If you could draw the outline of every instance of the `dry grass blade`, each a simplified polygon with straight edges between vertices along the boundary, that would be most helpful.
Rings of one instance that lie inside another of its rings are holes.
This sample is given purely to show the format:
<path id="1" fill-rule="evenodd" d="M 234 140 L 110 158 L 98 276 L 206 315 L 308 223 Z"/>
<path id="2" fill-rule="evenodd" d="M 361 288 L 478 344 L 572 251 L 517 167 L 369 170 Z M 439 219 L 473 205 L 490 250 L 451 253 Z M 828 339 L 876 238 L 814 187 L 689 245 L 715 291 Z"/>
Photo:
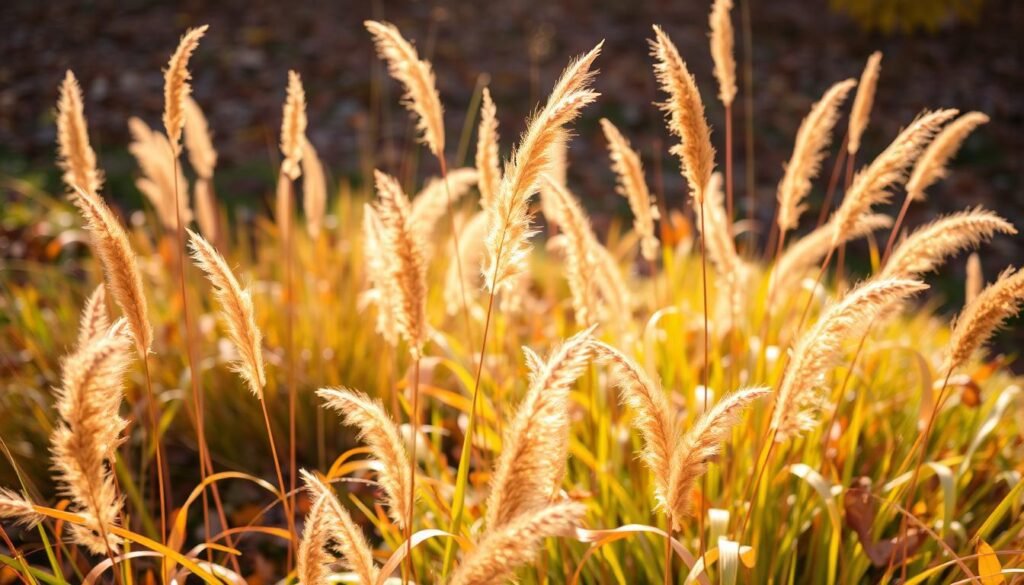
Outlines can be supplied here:
<path id="1" fill-rule="evenodd" d="M 152 129 L 138 118 L 132 117 L 128 122 L 133 141 L 129 146 L 129 150 L 136 159 L 143 175 L 136 180 L 136 186 L 147 198 L 154 208 L 161 223 L 168 231 L 176 232 L 179 213 L 185 225 L 191 222 L 192 216 L 187 196 L 175 198 L 175 185 L 187 189 L 187 183 L 181 169 L 176 165 L 172 146 L 165 135 Z"/>
<path id="2" fill-rule="evenodd" d="M 466 167 L 449 171 L 447 175 L 447 191 L 444 179 L 436 178 L 430 179 L 423 188 L 412 200 L 411 216 L 410 221 L 417 231 L 417 239 L 424 243 L 434 241 L 434 231 L 438 221 L 447 213 L 449 198 L 453 205 L 471 191 L 472 187 L 478 184 L 479 174 L 475 168 Z"/>
<path id="3" fill-rule="evenodd" d="M 528 240 L 532 233 L 528 211 L 528 200 L 538 189 L 541 175 L 549 170 L 552 146 L 560 140 L 564 126 L 577 118 L 583 107 L 596 100 L 598 94 L 589 87 L 595 72 L 590 68 L 602 49 L 600 44 L 584 56 L 571 62 L 556 84 L 545 106 L 532 120 L 507 165 L 493 205 L 488 208 L 488 234 L 485 242 L 487 255 L 483 273 L 487 290 L 494 292 L 501 288 L 511 288 L 514 276 L 524 271 L 529 247 Z"/>
<path id="4" fill-rule="evenodd" d="M 674 441 L 671 463 L 671 472 L 667 497 L 663 504 L 671 514 L 675 530 L 680 529 L 682 520 L 690 514 L 691 493 L 698 479 L 706 472 L 708 460 L 719 453 L 722 443 L 726 440 L 745 409 L 755 400 L 770 393 L 769 388 L 751 388 L 738 390 L 721 398 L 710 410 L 700 416 L 689 430 Z"/>
<path id="5" fill-rule="evenodd" d="M 222 307 L 222 315 L 227 326 L 228 336 L 240 356 L 235 360 L 233 369 L 241 376 L 254 396 L 262 400 L 264 387 L 266 383 L 262 353 L 262 335 L 255 321 L 255 313 L 250 292 L 242 288 L 224 259 L 207 241 L 191 230 L 187 230 L 191 252 L 195 263 L 207 276 L 214 289 L 214 296 Z"/>
<path id="6" fill-rule="evenodd" d="M 556 492 L 563 476 L 568 451 L 569 415 L 569 390 L 575 381 L 586 369 L 594 353 L 591 327 L 572 337 L 556 350 L 532 380 L 529 388 L 506 432 L 506 437 L 490 483 L 491 490 L 487 503 L 486 524 L 489 531 L 499 530 L 521 516 L 543 508 Z"/>
<path id="7" fill-rule="evenodd" d="M 949 351 L 942 371 L 950 372 L 963 365 L 984 345 L 1005 321 L 1018 313 L 1024 301 L 1024 271 L 1016 271 L 1012 268 L 1008 268 L 997 278 L 996 282 L 988 286 L 969 304 L 962 311 L 955 321 L 949 344 Z"/>
<path id="8" fill-rule="evenodd" d="M 478 128 L 475 162 L 476 169 L 479 175 L 478 186 L 481 197 L 481 205 L 485 210 L 491 205 L 499 188 L 501 179 L 500 156 L 497 111 L 488 88 L 484 86 L 482 93 L 481 117 Z"/>
<path id="9" fill-rule="evenodd" d="M 25 526 L 31 527 L 44 520 L 44 516 L 36 512 L 31 503 L 18 494 L 5 488 L 0 488 L 0 518 Z"/>
<path id="10" fill-rule="evenodd" d="M 297 72 L 289 70 L 286 97 L 283 109 L 280 143 L 280 148 L 284 158 L 280 171 L 292 181 L 298 179 L 302 171 L 300 164 L 303 157 L 303 146 L 305 142 L 305 134 L 307 125 L 306 98 L 301 78 Z"/>
<path id="11" fill-rule="evenodd" d="M 711 132 L 704 114 L 704 107 L 696 82 L 672 41 L 660 27 L 655 24 L 653 28 L 656 38 L 650 41 L 652 55 L 656 61 L 654 68 L 657 80 L 663 90 L 670 98 L 660 106 L 667 114 L 669 131 L 681 141 L 672 148 L 672 153 L 680 158 L 692 194 L 698 207 L 703 200 L 704 190 L 713 172 L 715 152 L 711 142 Z"/>
<path id="12" fill-rule="evenodd" d="M 198 47 L 199 42 L 208 28 L 207 24 L 190 30 L 183 35 L 177 48 L 171 57 L 165 72 L 163 123 L 175 157 L 180 154 L 182 132 L 185 124 L 186 110 L 186 100 L 191 92 L 191 86 L 189 82 L 191 77 L 188 67 L 188 63 L 193 53 Z"/>
<path id="13" fill-rule="evenodd" d="M 51 436 L 51 452 L 61 492 L 70 498 L 74 509 L 86 518 L 85 525 L 70 525 L 73 539 L 95 554 L 104 554 L 119 547 L 120 539 L 109 533 L 108 528 L 118 521 L 122 504 L 111 469 L 115 451 L 123 440 L 122 434 L 128 423 L 120 417 L 119 411 L 123 396 L 122 378 L 130 362 L 131 342 L 120 325 L 116 324 L 103 335 L 78 348 L 63 361 L 61 386 L 57 395 L 56 408 L 62 420 Z"/>
<path id="14" fill-rule="evenodd" d="M 63 180 L 70 189 L 77 185 L 87 192 L 93 194 L 99 193 L 103 183 L 103 174 L 97 167 L 96 155 L 90 144 L 84 110 L 81 88 L 73 73 L 68 69 L 61 84 L 57 108 L 58 165 L 64 171 Z"/>
<path id="15" fill-rule="evenodd" d="M 734 33 L 731 18 L 732 0 L 715 0 L 709 17 L 709 22 L 711 33 L 711 51 L 714 64 L 714 73 L 719 85 L 719 98 L 724 106 L 730 106 L 733 102 L 737 92 L 736 77 L 736 65 L 734 55 Z"/>
<path id="16" fill-rule="evenodd" d="M 640 432 L 645 442 L 640 457 L 654 475 L 656 497 L 659 502 L 666 502 L 668 497 L 672 454 L 678 438 L 672 408 L 667 395 L 639 364 L 618 350 L 602 342 L 594 342 L 596 358 L 610 366 L 612 376 L 611 381 L 619 389 L 622 402 L 634 411 L 633 426 Z"/>
<path id="17" fill-rule="evenodd" d="M 76 186 L 76 192 L 71 195 L 72 201 L 79 209 L 86 221 L 86 227 L 90 233 L 94 248 L 102 263 L 108 288 L 126 318 L 141 359 L 145 359 L 152 345 L 152 331 L 140 273 L 126 233 L 109 208 L 98 196 L 89 194 Z"/>
<path id="18" fill-rule="evenodd" d="M 584 518 L 587 509 L 582 504 L 569 502 L 548 505 L 520 516 L 498 529 L 491 528 L 473 550 L 467 554 L 449 581 L 450 585 L 498 585 L 507 583 L 516 569 L 533 561 L 544 538 L 571 535 Z"/>
<path id="19" fill-rule="evenodd" d="M 828 251 L 836 231 L 833 222 L 827 222 L 787 247 L 772 273 L 772 287 L 784 291 L 792 291 L 802 278 L 813 268 L 817 267 Z M 852 228 L 841 233 L 839 245 L 869 235 L 878 230 L 892 227 L 892 218 L 883 214 L 862 215 Z"/>
<path id="20" fill-rule="evenodd" d="M 389 292 L 384 299 L 394 303 L 391 309 L 398 332 L 406 341 L 414 359 L 420 355 L 426 334 L 425 309 L 427 285 L 424 246 L 413 218 L 411 206 L 398 181 L 385 173 L 376 170 L 375 175 L 378 198 L 375 210 L 381 226 L 379 243 L 385 265 L 382 276 L 386 279 Z"/>
<path id="21" fill-rule="evenodd" d="M 376 584 L 379 574 L 379 569 L 374 563 L 372 550 L 363 532 L 355 523 L 348 512 L 338 500 L 332 487 L 325 483 L 313 473 L 302 469 L 301 474 L 312 499 L 323 504 L 323 508 L 319 513 L 325 525 L 329 538 L 334 542 L 334 547 L 340 555 L 345 568 L 354 572 L 359 578 L 361 584 L 368 585 Z M 314 516 L 311 510 L 310 517 Z M 324 544 L 320 544 L 321 550 Z"/>
<path id="22" fill-rule="evenodd" d="M 856 84 L 853 78 L 834 84 L 811 109 L 798 130 L 792 155 L 785 169 L 785 174 L 778 187 L 777 194 L 779 205 L 777 222 L 780 230 L 784 232 L 797 228 L 800 214 L 806 209 L 802 202 L 810 191 L 813 180 L 819 172 L 822 159 L 831 140 L 832 130 L 839 116 L 839 109 L 848 94 Z"/>
<path id="23" fill-rule="evenodd" d="M 906 129 L 865 169 L 857 173 L 850 188 L 831 220 L 835 229 L 832 246 L 836 246 L 842 237 L 842 233 L 853 228 L 859 217 L 869 212 L 872 206 L 888 202 L 891 193 L 889 189 L 905 180 L 905 173 L 932 139 L 944 123 L 956 115 L 957 110 L 948 109 L 932 112 L 927 112 L 920 116 Z"/>
<path id="24" fill-rule="evenodd" d="M 303 207 L 306 219 L 307 230 L 312 239 L 318 237 L 323 225 L 327 204 L 327 186 L 324 168 L 316 150 L 307 138 L 303 137 L 303 155 L 301 163 L 303 176 Z"/>
<path id="25" fill-rule="evenodd" d="M 965 249 L 976 246 L 990 239 L 997 233 L 1016 234 L 1016 229 L 1007 221 L 993 212 L 980 208 L 976 208 L 941 218 L 917 230 L 896 247 L 879 275 L 879 278 L 909 278 L 933 271 L 949 257 Z"/>
<path id="26" fill-rule="evenodd" d="M 972 131 L 989 120 L 987 115 L 977 112 L 970 112 L 953 121 L 938 134 L 921 156 L 914 168 L 907 182 L 907 194 L 913 200 L 924 200 L 924 190 L 947 175 L 946 166 Z"/>
<path id="27" fill-rule="evenodd" d="M 858 90 L 853 103 L 848 128 L 847 152 L 854 155 L 858 152 L 863 134 L 868 124 L 876 92 L 880 69 L 882 54 L 876 51 L 870 56 L 862 73 L 859 83 Z"/>
<path id="28" fill-rule="evenodd" d="M 443 110 L 431 64 L 426 60 L 421 60 L 412 44 L 407 41 L 393 24 L 368 20 L 363 23 L 372 36 L 379 56 L 387 63 L 389 74 L 403 85 L 406 91 L 404 98 L 408 109 L 418 116 L 418 127 L 423 141 L 439 161 L 444 158 L 445 138 L 443 119 Z"/>
<path id="29" fill-rule="evenodd" d="M 634 217 L 634 229 L 641 238 L 641 254 L 647 260 L 653 262 L 658 256 L 659 242 L 655 234 L 655 222 L 660 216 L 647 185 L 640 156 L 616 127 L 607 118 L 601 118 L 601 125 L 608 144 L 610 159 L 618 180 L 617 190 L 628 202 Z"/>
<path id="30" fill-rule="evenodd" d="M 378 480 L 386 496 L 385 502 L 391 518 L 399 528 L 411 525 L 412 519 L 407 517 L 408 512 L 404 502 L 409 492 L 410 481 L 409 458 L 401 437 L 400 429 L 384 409 L 383 405 L 363 393 L 347 389 L 335 389 L 325 388 L 316 392 L 328 405 L 342 413 L 345 423 L 359 428 L 359 438 L 368 444 L 374 457 L 379 464 L 378 473 Z"/>
<path id="31" fill-rule="evenodd" d="M 844 341 L 862 334 L 870 323 L 880 316 L 891 313 L 891 309 L 911 295 L 928 287 L 916 280 L 896 279 L 877 280 L 873 279 L 850 291 L 843 298 L 826 309 L 812 328 L 803 333 L 796 344 L 776 397 L 771 426 L 779 442 L 802 434 L 816 425 L 816 417 L 828 398 L 821 385 L 827 372 L 837 362 Z"/>

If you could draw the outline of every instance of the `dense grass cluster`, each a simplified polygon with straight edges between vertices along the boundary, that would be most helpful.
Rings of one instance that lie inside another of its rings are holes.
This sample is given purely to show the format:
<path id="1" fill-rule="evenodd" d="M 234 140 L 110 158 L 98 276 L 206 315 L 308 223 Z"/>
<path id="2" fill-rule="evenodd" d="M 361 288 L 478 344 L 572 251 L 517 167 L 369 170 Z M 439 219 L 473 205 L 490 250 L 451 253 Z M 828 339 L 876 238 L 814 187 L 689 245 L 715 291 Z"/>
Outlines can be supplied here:
<path id="1" fill-rule="evenodd" d="M 378 170 L 364 182 L 333 183 L 307 136 L 306 96 L 299 73 L 290 73 L 284 96 L 274 217 L 236 225 L 216 200 L 213 129 L 190 94 L 189 60 L 206 29 L 188 30 L 166 67 L 164 131 L 130 120 L 145 212 L 114 210 L 89 138 L 78 81 L 68 71 L 57 107 L 59 158 L 68 198 L 51 198 L 22 186 L 30 207 L 58 224 L 75 212 L 91 251 L 79 259 L 6 267 L 0 298 L 4 371 L 0 433 L 9 466 L 0 499 L 5 575 L 25 583 L 266 582 L 568 583 L 797 582 L 998 583 L 1023 560 L 1021 391 L 1002 357 L 988 358 L 982 346 L 1024 300 L 1024 273 L 1008 269 L 986 287 L 977 254 L 969 261 L 966 307 L 951 325 L 923 298 L 928 276 L 956 254 L 1017 231 L 992 211 L 971 208 L 904 234 L 906 207 L 922 199 L 984 114 L 926 110 L 873 159 L 859 147 L 878 83 L 882 55 L 872 55 L 862 76 L 832 85 L 806 115 L 779 183 L 776 216 L 761 251 L 742 233 L 759 227 L 739 217 L 734 193 L 731 110 L 737 92 L 729 1 L 718 0 L 710 13 L 711 55 L 726 120 L 723 161 L 718 161 L 700 89 L 667 32 L 656 26 L 649 44 L 667 125 L 689 194 L 650 189 L 643 157 L 611 120 L 600 120 L 619 193 L 627 199 L 634 221 L 597 233 L 565 178 L 571 126 L 599 96 L 592 87 L 602 46 L 570 62 L 513 147 L 500 133 L 491 88 L 480 89 L 473 164 L 452 167 L 432 65 L 389 23 L 365 24 L 404 99 L 438 174 L 422 182 Z M 866 240 L 872 275 L 855 283 L 845 270 L 847 242 Z M 822 167 L 832 171 L 818 226 L 804 211 Z M 849 128 L 833 159 L 829 146 L 850 96 Z M 898 194 L 903 203 L 895 220 L 877 211 Z"/>

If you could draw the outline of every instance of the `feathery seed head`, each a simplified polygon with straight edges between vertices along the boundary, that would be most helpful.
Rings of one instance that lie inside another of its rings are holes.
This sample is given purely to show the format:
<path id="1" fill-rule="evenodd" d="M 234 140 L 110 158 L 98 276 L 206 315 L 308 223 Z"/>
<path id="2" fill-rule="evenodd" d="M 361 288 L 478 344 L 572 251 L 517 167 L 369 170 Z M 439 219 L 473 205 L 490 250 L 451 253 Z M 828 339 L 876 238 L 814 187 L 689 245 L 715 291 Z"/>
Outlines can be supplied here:
<path id="1" fill-rule="evenodd" d="M 738 423 L 745 409 L 754 401 L 770 393 L 767 387 L 758 387 L 738 390 L 722 398 L 709 410 L 700 416 L 694 424 L 681 438 L 675 439 L 670 470 L 670 476 L 667 500 L 660 502 L 671 514 L 675 531 L 681 528 L 683 519 L 690 513 L 691 493 L 698 479 L 706 472 L 709 459 L 719 453 L 722 444 L 728 437 L 734 425 Z"/>
<path id="2" fill-rule="evenodd" d="M 840 105 L 856 83 L 852 78 L 832 86 L 814 106 L 802 123 L 798 131 L 792 155 L 786 167 L 784 176 L 778 187 L 778 226 L 783 233 L 797 227 L 799 217 L 806 207 L 802 202 L 810 191 L 813 179 L 819 174 L 821 162 L 831 139 L 832 130 L 838 118 Z"/>
<path id="3" fill-rule="evenodd" d="M 408 465 L 409 459 L 398 426 L 388 414 L 380 402 L 372 399 L 364 393 L 344 388 L 337 389 L 323 388 L 317 392 L 327 405 L 341 413 L 345 423 L 359 428 L 359 438 L 368 444 L 374 457 L 379 463 L 378 480 L 385 493 L 385 501 L 391 518 L 399 528 L 411 525 L 411 520 L 406 505 L 411 478 Z"/>
<path id="4" fill-rule="evenodd" d="M 564 126 L 577 118 L 583 107 L 596 100 L 599 94 L 591 89 L 590 84 L 595 74 L 591 67 L 601 50 L 603 41 L 587 54 L 570 62 L 555 86 L 544 108 L 534 116 L 520 142 L 507 164 L 493 204 L 488 207 L 488 233 L 485 243 L 487 254 L 485 263 L 482 271 L 487 289 L 496 292 L 500 289 L 510 289 L 516 275 L 523 271 L 529 251 L 529 239 L 535 232 L 531 229 L 528 208 L 529 199 L 539 189 L 540 177 L 550 168 L 552 147 L 561 139 Z"/>
<path id="5" fill-rule="evenodd" d="M 641 254 L 647 261 L 654 261 L 658 255 L 659 242 L 655 234 L 654 221 L 659 218 L 659 213 L 647 186 L 639 153 L 632 148 L 629 142 L 609 120 L 602 118 L 601 125 L 608 144 L 610 159 L 618 180 L 617 191 L 627 199 L 634 217 L 634 229 L 641 238 Z"/>
<path id="6" fill-rule="evenodd" d="M 141 274 L 126 233 L 109 208 L 97 195 L 90 194 L 76 186 L 70 200 L 79 208 L 86 222 L 86 227 L 90 234 L 95 252 L 99 257 L 105 273 L 107 285 L 115 301 L 121 309 L 126 318 L 140 358 L 145 359 L 151 347 L 153 334 L 148 317 L 148 309 L 143 291 Z"/>
<path id="7" fill-rule="evenodd" d="M 669 96 L 667 101 L 661 104 L 661 108 L 667 113 L 669 131 L 679 139 L 680 143 L 672 147 L 671 152 L 680 158 L 693 198 L 698 206 L 703 199 L 705 188 L 713 172 L 715 151 L 711 143 L 711 131 L 705 118 L 704 107 L 696 82 L 668 35 L 659 26 L 654 25 L 655 38 L 650 41 L 652 55 L 655 59 L 654 72 L 663 92 Z"/>
<path id="8" fill-rule="evenodd" d="M 732 0 L 715 0 L 710 14 L 709 21 L 711 33 L 711 49 L 714 65 L 714 72 L 719 84 L 719 98 L 726 107 L 731 105 L 737 93 L 736 78 L 736 65 L 734 55 L 734 33 L 731 18 Z"/>
<path id="9" fill-rule="evenodd" d="M 923 113 L 907 128 L 900 133 L 895 140 L 864 169 L 857 173 L 841 204 L 832 217 L 832 222 L 835 229 L 832 243 L 834 247 L 842 237 L 842 232 L 852 229 L 860 217 L 870 211 L 873 206 L 888 202 L 891 188 L 902 183 L 906 178 L 906 171 L 914 162 L 944 123 L 956 115 L 958 111 L 951 109 Z"/>
<path id="10" fill-rule="evenodd" d="M 238 357 L 233 364 L 234 370 L 241 376 L 254 396 L 262 400 L 264 387 L 266 383 L 262 353 L 262 335 L 255 321 L 255 313 L 250 292 L 241 287 L 224 258 L 207 241 L 191 230 L 187 230 L 189 238 L 189 244 L 194 262 L 205 274 L 214 288 L 214 296 L 222 306 L 222 316 L 227 326 L 228 336 L 238 353 Z"/>
<path id="11" fill-rule="evenodd" d="M 208 28 L 207 24 L 190 30 L 183 35 L 177 48 L 171 57 L 165 72 L 164 99 L 165 103 L 163 121 L 173 154 L 176 158 L 180 154 L 182 130 L 185 124 L 185 117 L 186 99 L 192 91 L 190 83 L 191 75 L 188 69 L 188 64 L 191 57 Z"/>
<path id="12" fill-rule="evenodd" d="M 815 426 L 817 413 L 825 406 L 828 396 L 822 387 L 825 376 L 839 357 L 844 341 L 860 334 L 876 319 L 893 313 L 892 309 L 908 297 L 928 287 L 923 282 L 907 279 L 872 279 L 849 291 L 843 298 L 826 309 L 812 328 L 803 333 L 796 343 L 777 396 L 771 425 L 779 442 L 803 433 Z"/>
<path id="13" fill-rule="evenodd" d="M 499 188 L 501 177 L 498 125 L 496 106 L 492 100 L 489 88 L 484 87 L 482 93 L 481 117 L 478 129 L 475 165 L 479 176 L 478 187 L 481 197 L 481 207 L 486 210 L 492 203 Z"/>
<path id="14" fill-rule="evenodd" d="M 941 371 L 948 373 L 963 365 L 984 345 L 1006 320 L 1016 315 L 1024 304 L 1024 272 L 1010 267 L 1002 272 L 995 282 L 982 290 L 974 300 L 965 307 L 955 321 L 949 344 L 948 354 Z"/>
<path id="15" fill-rule="evenodd" d="M 98 194 L 103 184 L 103 174 L 97 167 L 96 155 L 89 142 L 87 123 L 84 114 L 84 108 L 81 88 L 73 73 L 68 70 L 60 87 L 57 112 L 58 164 L 64 172 L 63 180 L 70 189 L 76 184 L 89 193 Z"/>
<path id="16" fill-rule="evenodd" d="M 989 118 L 984 114 L 977 112 L 969 112 L 951 123 L 942 130 L 928 146 L 916 164 L 907 183 L 907 194 L 913 200 L 924 200 L 924 190 L 947 175 L 947 165 L 973 130 L 979 126 L 988 122 Z"/>
<path id="17" fill-rule="evenodd" d="M 300 75 L 291 69 L 288 74 L 288 81 L 286 98 L 283 110 L 280 145 L 284 160 L 282 161 L 281 172 L 293 181 L 299 178 L 302 172 L 300 164 L 303 157 L 303 146 L 305 142 L 305 134 L 307 125 L 306 98 Z"/>
<path id="18" fill-rule="evenodd" d="M 554 351 L 541 370 L 534 375 L 529 388 L 506 432 L 506 437 L 491 480 L 491 491 L 487 503 L 486 524 L 489 531 L 495 531 L 524 515 L 543 508 L 557 491 L 564 475 L 569 443 L 569 392 L 573 383 L 586 369 L 594 353 L 594 347 L 591 341 L 594 327 L 590 327 L 572 337 Z"/>
<path id="19" fill-rule="evenodd" d="M 191 96 L 187 96 L 184 103 L 184 142 L 190 163 L 197 176 L 203 179 L 212 179 L 217 160 L 217 153 L 213 145 L 211 135 L 206 117 L 198 104 Z"/>
<path id="20" fill-rule="evenodd" d="M 880 69 L 882 54 L 876 51 L 869 58 L 860 79 L 858 90 L 853 103 L 848 128 L 847 152 L 851 154 L 856 154 L 860 147 L 862 135 L 868 124 L 875 96 Z"/>
<path id="21" fill-rule="evenodd" d="M 881 278 L 907 278 L 916 277 L 935 270 L 949 257 L 965 249 L 976 246 L 990 239 L 997 233 L 1016 234 L 1016 229 L 1007 221 L 993 212 L 985 210 L 979 207 L 945 217 L 917 230 L 894 249 L 879 276 Z"/>
<path id="22" fill-rule="evenodd" d="M 489 528 L 473 550 L 466 554 L 462 562 L 451 575 L 450 585 L 500 585 L 507 583 L 516 569 L 533 561 L 544 538 L 571 535 L 576 527 L 580 525 L 586 513 L 586 506 L 571 501 L 548 505 L 520 516 L 500 528 Z"/>
<path id="23" fill-rule="evenodd" d="M 380 244 L 386 264 L 383 276 L 388 282 L 389 293 L 386 298 L 396 304 L 391 308 L 398 332 L 407 342 L 414 359 L 421 353 L 426 336 L 425 307 L 427 287 L 424 242 L 420 239 L 421 231 L 417 228 L 410 203 L 396 179 L 380 171 L 375 171 L 376 188 L 378 195 L 376 214 L 382 227 Z"/>
<path id="24" fill-rule="evenodd" d="M 418 129 L 421 134 L 421 139 L 439 161 L 444 160 L 445 137 L 442 107 L 433 70 L 429 61 L 420 59 L 416 50 L 401 34 L 397 27 L 390 23 L 367 20 L 364 25 L 373 37 L 378 55 L 387 63 L 389 74 L 404 86 L 406 92 L 404 97 L 406 107 L 418 117 Z"/>

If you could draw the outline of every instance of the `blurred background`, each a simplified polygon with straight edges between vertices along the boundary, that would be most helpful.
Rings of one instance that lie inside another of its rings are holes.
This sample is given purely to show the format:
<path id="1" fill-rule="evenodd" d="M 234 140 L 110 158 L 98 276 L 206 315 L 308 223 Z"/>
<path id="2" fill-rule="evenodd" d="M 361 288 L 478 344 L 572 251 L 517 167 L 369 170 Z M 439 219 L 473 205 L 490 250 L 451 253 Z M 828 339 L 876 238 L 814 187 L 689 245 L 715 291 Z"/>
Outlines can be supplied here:
<path id="1" fill-rule="evenodd" d="M 488 83 L 499 109 L 504 155 L 524 126 L 524 120 L 569 59 L 606 39 L 597 86 L 604 97 L 576 126 L 577 136 L 571 147 L 569 184 L 595 215 L 597 227 L 627 207 L 615 194 L 598 118 L 609 116 L 643 153 L 651 182 L 659 166 L 669 207 L 682 208 L 684 187 L 676 162 L 666 156 L 668 135 L 655 106 L 657 95 L 646 44 L 652 22 L 662 24 L 676 42 L 702 88 L 717 147 L 722 151 L 724 121 L 707 44 L 709 1 L 505 0 L 498 2 L 413 1 L 305 2 L 100 0 L 80 2 L 8 0 L 0 16 L 0 176 L 27 179 L 59 194 L 55 166 L 54 106 L 63 72 L 72 68 L 83 85 L 91 138 L 108 176 L 107 196 L 131 206 L 142 202 L 132 182 L 137 171 L 128 151 L 127 118 L 136 115 L 157 128 L 163 103 L 162 70 L 181 33 L 190 26 L 211 25 L 193 62 L 195 97 L 208 116 L 219 152 L 217 195 L 237 209 L 268 210 L 278 156 L 277 140 L 287 69 L 302 73 L 309 100 L 309 134 L 333 177 L 359 183 L 372 166 L 419 177 L 437 173 L 432 160 L 422 157 L 417 167 L 402 166 L 412 148 L 413 130 L 396 88 L 378 62 L 361 22 L 368 17 L 393 21 L 434 64 L 444 105 L 453 167 L 472 159 L 466 116 L 479 85 Z M 930 189 L 928 202 L 911 207 L 907 226 L 976 204 L 988 206 L 1024 226 L 1024 42 L 1024 3 L 1012 0 L 736 0 L 737 56 L 743 68 L 745 49 L 752 55 L 752 117 L 747 114 L 743 76 L 735 114 L 737 199 L 743 214 L 751 176 L 756 186 L 756 214 L 762 226 L 771 221 L 776 186 L 801 118 L 832 82 L 859 75 L 870 52 L 884 52 L 877 97 L 858 164 L 875 155 L 924 108 L 948 107 L 986 112 L 993 120 L 970 138 L 954 162 L 948 180 Z M 1001 267 L 1024 259 L 1021 241 L 1001 237 L 984 251 L 985 274 L 990 280 Z M 940 284 L 949 303 L 960 305 L 963 257 L 948 265 Z M 5 212 L 0 257 L 16 254 L 13 218 Z M 833 160 L 829 158 L 811 201 L 820 202 Z M 747 123 L 753 122 L 755 159 L 745 156 Z M 839 122 L 835 143 L 841 141 L 845 121 Z M 2 200 L 14 200 L 8 183 Z"/>

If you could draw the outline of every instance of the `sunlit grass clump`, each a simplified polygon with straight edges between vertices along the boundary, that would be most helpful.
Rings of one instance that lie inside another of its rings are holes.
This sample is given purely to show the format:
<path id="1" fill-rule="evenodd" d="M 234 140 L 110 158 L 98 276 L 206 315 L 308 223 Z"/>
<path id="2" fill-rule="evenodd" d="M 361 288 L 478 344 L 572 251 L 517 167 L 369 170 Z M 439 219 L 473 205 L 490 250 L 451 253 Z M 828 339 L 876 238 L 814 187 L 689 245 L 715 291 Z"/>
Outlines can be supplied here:
<path id="1" fill-rule="evenodd" d="M 1020 565 L 1022 455 L 1019 390 L 1002 357 L 988 357 L 982 346 L 1024 299 L 1024 274 L 1008 268 L 986 286 L 978 255 L 968 263 L 967 304 L 952 324 L 934 314 L 927 279 L 960 253 L 1017 231 L 992 210 L 968 209 L 912 231 L 902 225 L 908 206 L 922 199 L 984 115 L 945 109 L 923 112 L 873 158 L 860 147 L 878 82 L 882 55 L 872 55 L 862 76 L 829 87 L 803 120 L 778 187 L 773 223 L 762 230 L 739 209 L 733 182 L 732 106 L 737 93 L 729 1 L 718 1 L 709 18 L 719 101 L 708 104 L 669 35 L 656 25 L 650 47 L 662 107 L 688 194 L 651 188 L 643 154 L 610 119 L 599 120 L 613 171 L 634 218 L 600 234 L 565 178 L 572 124 L 601 96 L 592 88 L 603 46 L 571 60 L 516 142 L 498 127 L 501 87 L 481 88 L 470 121 L 477 140 L 470 167 L 451 159 L 432 65 L 390 23 L 366 22 L 378 52 L 399 85 L 437 175 L 421 182 L 384 171 L 335 185 L 307 135 L 306 96 L 299 73 L 289 73 L 283 104 L 274 216 L 243 225 L 216 201 L 214 132 L 190 94 L 189 61 L 206 28 L 189 30 L 166 68 L 164 130 L 129 120 L 145 213 L 116 208 L 90 144 L 79 84 L 70 71 L 61 85 L 56 122 L 66 201 L 14 184 L 45 226 L 80 217 L 52 246 L 88 241 L 89 250 L 7 268 L 2 293 L 3 415 L 0 431 L 8 464 L 0 500 L 6 573 L 27 583 L 242 582 L 492 583 L 997 582 Z M 704 108 L 725 107 L 724 149 L 717 154 Z M 817 226 L 806 210 L 819 178 L 828 202 Z M 844 266 L 865 248 L 872 274 L 859 281 Z M 846 102 L 852 102 L 846 135 L 833 157 L 830 149 Z M 896 219 L 879 212 L 894 198 L 903 201 Z"/>

